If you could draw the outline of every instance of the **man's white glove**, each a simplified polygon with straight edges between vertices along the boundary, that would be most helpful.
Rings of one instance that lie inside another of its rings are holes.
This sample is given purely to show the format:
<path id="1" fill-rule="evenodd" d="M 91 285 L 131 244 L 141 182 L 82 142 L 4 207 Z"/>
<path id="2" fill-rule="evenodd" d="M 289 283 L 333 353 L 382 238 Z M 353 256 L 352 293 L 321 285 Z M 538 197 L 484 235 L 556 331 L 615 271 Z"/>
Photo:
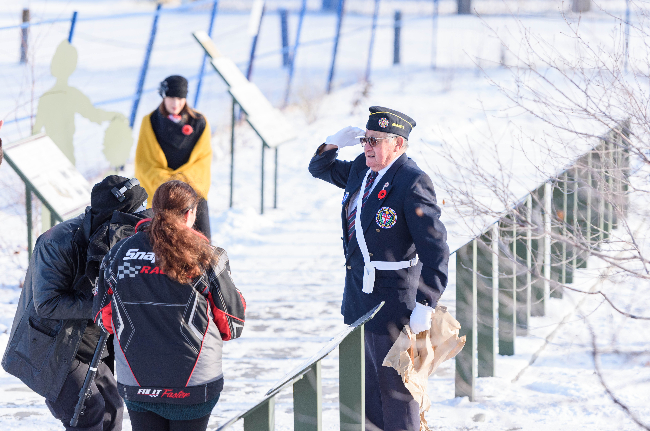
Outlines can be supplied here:
<path id="1" fill-rule="evenodd" d="M 430 329 L 432 322 L 432 315 L 434 311 L 432 307 L 428 306 L 418 303 L 416 303 L 415 308 L 412 312 L 410 319 L 410 327 L 412 332 L 416 334 L 426 330 Z"/>
<path id="2" fill-rule="evenodd" d="M 342 129 L 335 134 L 327 137 L 325 143 L 327 145 L 333 145 L 339 148 L 356 145 L 360 143 L 359 139 L 355 139 L 356 137 L 361 136 L 365 134 L 365 130 L 359 128 L 357 127 L 349 126 Z"/>

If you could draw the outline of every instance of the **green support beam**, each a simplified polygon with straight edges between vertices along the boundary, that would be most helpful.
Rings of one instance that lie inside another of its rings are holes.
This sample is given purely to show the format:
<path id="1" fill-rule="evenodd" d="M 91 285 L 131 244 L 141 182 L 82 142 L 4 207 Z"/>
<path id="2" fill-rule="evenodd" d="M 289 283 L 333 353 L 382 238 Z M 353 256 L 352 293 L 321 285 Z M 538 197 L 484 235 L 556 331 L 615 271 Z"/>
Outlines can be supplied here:
<path id="1" fill-rule="evenodd" d="M 294 420 L 294 431 L 322 431 L 322 381 L 321 360 L 313 365 L 309 371 L 293 384 Z"/>
<path id="2" fill-rule="evenodd" d="M 340 429 L 348 431 L 365 431 L 365 366 L 364 327 L 363 325 L 356 330 L 348 335 L 341 343 L 339 347 L 339 393 L 340 415 Z"/>
<path id="3" fill-rule="evenodd" d="M 275 397 L 270 397 L 255 409 L 249 412 L 244 418 L 244 431 L 275 431 Z"/>
<path id="4" fill-rule="evenodd" d="M 525 204 L 521 205 L 518 210 L 519 220 L 518 224 L 521 228 L 518 233 L 516 241 L 517 269 L 517 335 L 522 336 L 528 335 L 528 328 L 531 316 L 532 300 L 531 292 L 532 278 L 532 196 L 528 194 Z"/>
<path id="5" fill-rule="evenodd" d="M 545 300 L 544 302 L 546 288 L 544 274 L 544 266 L 545 258 L 544 247 L 545 243 L 544 228 L 544 195 L 545 185 L 543 185 L 532 193 L 531 230 L 532 235 L 531 246 L 531 254 L 532 260 L 530 268 L 531 278 L 531 316 L 544 316 L 545 310 Z"/>
<path id="6" fill-rule="evenodd" d="M 500 232 L 502 237 L 498 248 L 499 276 L 498 281 L 499 301 L 498 352 L 501 355 L 506 355 L 510 356 L 515 354 L 515 341 L 517 325 L 517 269 L 518 269 L 516 252 L 517 242 L 517 229 L 516 216 L 512 216 L 507 218 L 505 222 L 501 222 Z"/>
<path id="7" fill-rule="evenodd" d="M 477 272 L 476 264 L 477 247 L 477 238 L 457 250 L 456 255 L 456 318 L 461 326 L 459 337 L 466 336 L 466 346 L 456 355 L 455 384 L 455 397 L 468 397 L 470 401 L 475 401 L 475 381 L 477 373 Z"/>
<path id="8" fill-rule="evenodd" d="M 552 264 L 552 249 L 551 251 L 552 240 L 551 236 L 552 230 L 552 190 L 553 186 L 549 180 L 544 185 L 544 192 L 543 203 L 544 207 L 543 212 L 544 234 L 543 235 L 543 283 L 544 287 L 543 300 L 543 315 L 547 314 L 548 301 L 550 297 Z"/>
<path id="9" fill-rule="evenodd" d="M 487 232 L 481 236 L 478 242 L 477 258 L 476 262 L 477 272 L 478 315 L 478 377 L 493 377 L 495 373 L 496 357 L 498 353 L 498 285 L 498 252 L 496 248 L 498 244 L 498 225 L 494 224 Z"/>
<path id="10" fill-rule="evenodd" d="M 566 241 L 561 238 L 566 238 L 565 233 L 565 219 L 567 214 L 566 207 L 566 195 L 565 191 L 566 185 L 566 171 L 558 176 L 551 184 L 551 204 L 550 219 L 551 225 L 550 229 L 555 239 L 551 238 L 551 267 L 550 290 L 550 297 L 562 298 L 563 294 L 562 285 L 566 275 L 565 263 L 566 261 Z"/>

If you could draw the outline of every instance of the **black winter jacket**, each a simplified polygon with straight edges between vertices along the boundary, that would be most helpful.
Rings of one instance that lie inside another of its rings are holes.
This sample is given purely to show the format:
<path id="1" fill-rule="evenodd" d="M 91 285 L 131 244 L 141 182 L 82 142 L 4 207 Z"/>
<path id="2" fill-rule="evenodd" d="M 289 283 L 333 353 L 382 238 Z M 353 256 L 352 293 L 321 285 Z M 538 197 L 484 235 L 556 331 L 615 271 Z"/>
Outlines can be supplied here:
<path id="1" fill-rule="evenodd" d="M 13 323 L 8 344 L 2 360 L 2 367 L 9 373 L 17 377 L 38 394 L 50 400 L 56 400 L 76 354 L 89 321 L 93 318 L 92 309 L 93 301 L 92 284 L 86 275 L 88 250 L 91 233 L 91 217 L 89 206 L 84 214 L 54 226 L 38 238 L 29 265 Z M 131 218 L 130 225 L 134 226 L 139 220 L 148 216 L 148 212 L 140 214 L 121 214 L 122 218 Z M 113 226 L 112 219 L 105 224 Z"/>
<path id="2" fill-rule="evenodd" d="M 95 321 L 115 336 L 116 371 L 120 395 L 126 400 L 178 404 L 200 404 L 215 398 L 223 388 L 222 343 L 240 336 L 244 327 L 245 301 L 231 278 L 229 261 L 224 249 L 214 248 L 216 263 L 188 284 L 181 284 L 165 275 L 152 248 L 148 232 L 140 232 L 118 243 L 103 260 L 94 303 Z"/>

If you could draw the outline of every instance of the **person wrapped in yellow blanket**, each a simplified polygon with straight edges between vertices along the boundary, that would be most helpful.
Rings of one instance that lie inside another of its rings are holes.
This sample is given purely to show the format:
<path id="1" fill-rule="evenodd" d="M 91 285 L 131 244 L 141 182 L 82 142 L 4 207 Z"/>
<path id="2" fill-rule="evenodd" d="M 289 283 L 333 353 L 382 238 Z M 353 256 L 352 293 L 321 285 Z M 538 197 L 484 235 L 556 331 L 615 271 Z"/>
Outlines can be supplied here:
<path id="1" fill-rule="evenodd" d="M 184 77 L 175 75 L 166 78 L 160 85 L 159 93 L 164 99 L 158 108 L 143 118 L 138 140 L 135 159 L 135 175 L 150 196 L 154 195 L 156 189 L 163 183 L 171 179 L 178 179 L 191 185 L 200 195 L 202 199 L 198 206 L 196 222 L 194 228 L 210 239 L 211 235 L 207 199 L 211 181 L 211 163 L 212 159 L 211 132 L 209 124 L 203 115 L 189 107 L 186 100 L 188 84 Z M 152 207 L 150 201 L 147 207 Z"/>

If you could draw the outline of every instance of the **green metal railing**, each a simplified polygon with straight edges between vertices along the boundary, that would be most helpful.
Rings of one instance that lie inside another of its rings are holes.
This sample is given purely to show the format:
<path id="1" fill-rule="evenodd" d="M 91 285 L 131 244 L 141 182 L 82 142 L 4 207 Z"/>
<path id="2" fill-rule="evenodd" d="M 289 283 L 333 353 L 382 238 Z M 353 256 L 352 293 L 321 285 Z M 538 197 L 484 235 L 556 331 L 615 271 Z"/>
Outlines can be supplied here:
<path id="1" fill-rule="evenodd" d="M 268 391 L 265 397 L 248 410 L 239 414 L 218 428 L 218 431 L 225 430 L 243 418 L 245 431 L 273 431 L 275 427 L 275 397 L 283 389 L 293 385 L 294 421 L 294 431 L 322 431 L 322 386 L 321 361 L 338 346 L 339 350 L 339 388 L 340 430 L 363 431 L 365 428 L 365 366 L 364 325 L 375 316 L 385 302 L 381 303 L 359 319 L 327 343 L 321 350 L 290 372 Z"/>
<path id="2" fill-rule="evenodd" d="M 624 123 L 601 138 L 599 144 L 554 178 L 550 179 L 526 196 L 509 212 L 478 236 L 456 250 L 456 318 L 461 324 L 460 336 L 466 336 L 466 346 L 456 357 L 455 396 L 466 396 L 474 402 L 476 377 L 494 377 L 497 354 L 514 356 L 516 335 L 527 335 L 531 316 L 545 316 L 550 297 L 562 298 L 564 285 L 572 283 L 575 270 L 586 267 L 588 257 L 602 242 L 607 240 L 617 225 L 617 215 L 626 213 L 627 180 L 629 168 L 629 154 L 626 144 L 629 125 Z"/>

